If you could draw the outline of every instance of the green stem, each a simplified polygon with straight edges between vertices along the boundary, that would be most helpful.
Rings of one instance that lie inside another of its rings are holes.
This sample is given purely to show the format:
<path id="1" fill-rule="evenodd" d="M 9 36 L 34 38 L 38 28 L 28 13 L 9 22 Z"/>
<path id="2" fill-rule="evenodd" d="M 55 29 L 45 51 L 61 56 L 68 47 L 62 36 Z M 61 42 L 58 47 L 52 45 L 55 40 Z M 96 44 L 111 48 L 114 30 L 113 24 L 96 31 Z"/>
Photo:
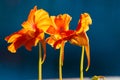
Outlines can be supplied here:
<path id="1" fill-rule="evenodd" d="M 42 49 L 40 42 L 39 45 L 39 57 L 38 70 L 38 80 L 42 80 L 42 52 L 41 49 L 42 51 L 41 47 Z"/>
<path id="2" fill-rule="evenodd" d="M 82 51 L 81 58 L 80 71 L 80 80 L 83 80 L 83 69 L 84 57 L 84 46 L 82 46 Z"/>
<path id="3" fill-rule="evenodd" d="M 62 80 L 62 71 L 63 61 L 64 49 L 64 44 L 63 42 L 60 49 L 59 62 L 59 80 Z"/>

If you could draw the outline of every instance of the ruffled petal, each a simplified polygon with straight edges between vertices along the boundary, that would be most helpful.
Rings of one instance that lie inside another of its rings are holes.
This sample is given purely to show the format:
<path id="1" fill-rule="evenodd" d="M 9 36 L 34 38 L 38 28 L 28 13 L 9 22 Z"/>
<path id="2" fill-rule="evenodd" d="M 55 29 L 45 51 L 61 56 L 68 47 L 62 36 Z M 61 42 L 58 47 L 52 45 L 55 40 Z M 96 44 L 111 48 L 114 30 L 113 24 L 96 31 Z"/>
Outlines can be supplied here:
<path id="1" fill-rule="evenodd" d="M 35 31 L 35 27 L 34 23 L 31 23 L 27 21 L 26 21 L 21 24 L 23 28 L 31 31 Z"/>
<path id="2" fill-rule="evenodd" d="M 22 46 L 22 44 L 23 46 L 26 41 L 25 37 L 23 36 L 22 36 L 18 38 L 11 44 L 10 45 L 9 47 L 8 45 L 8 50 L 13 53 L 16 53 L 16 50 Z"/>
<path id="3" fill-rule="evenodd" d="M 61 39 L 54 37 L 56 36 L 51 37 L 49 37 L 55 41 L 52 43 L 52 47 L 56 48 L 54 49 L 59 49 L 61 46 L 62 42 L 66 43 L 65 42 L 70 40 L 73 36 L 74 35 L 74 31 L 72 30 L 68 30 L 70 31 L 66 31 L 62 33 L 61 34 L 62 38 L 59 38 Z M 49 44 L 50 44 L 50 43 L 49 42 Z"/>
<path id="4" fill-rule="evenodd" d="M 55 41 L 52 37 L 48 37 L 46 40 L 46 42 L 52 46 L 53 48 L 53 44 L 55 43 Z"/>
<path id="5" fill-rule="evenodd" d="M 82 33 L 74 35 L 71 39 L 70 42 L 72 44 L 80 46 L 86 46 L 87 45 L 89 41 L 87 36 L 85 32 L 82 32 Z"/>
<path id="6" fill-rule="evenodd" d="M 8 43 L 12 43 L 13 42 L 22 35 L 18 34 L 13 34 L 11 35 L 6 37 L 5 39 Z"/>
<path id="7" fill-rule="evenodd" d="M 5 36 L 5 40 L 9 43 L 12 43 L 13 42 L 18 38 L 24 33 L 26 33 L 26 30 L 22 29 L 18 31 L 13 33 L 10 35 L 6 37 Z"/>
<path id="8" fill-rule="evenodd" d="M 37 10 L 37 6 L 35 6 L 34 9 L 31 10 L 28 17 L 27 21 L 26 21 L 21 24 L 23 28 L 26 28 L 24 29 L 35 31 L 36 26 L 35 23 L 35 13 Z"/>
<path id="9" fill-rule="evenodd" d="M 54 35 L 56 32 L 55 28 L 51 25 L 51 27 L 50 25 L 46 32 L 47 34 Z"/>
<path id="10" fill-rule="evenodd" d="M 87 56 L 88 64 L 86 70 L 86 72 L 89 68 L 90 64 L 90 51 L 89 40 L 86 33 L 84 32 L 81 33 L 76 35 L 75 35 L 71 38 L 70 43 L 78 46 L 85 46 L 86 56 Z"/>
<path id="11" fill-rule="evenodd" d="M 65 42 L 61 39 L 60 39 L 56 41 L 55 41 L 53 45 L 53 46 L 55 49 L 59 49 L 61 47 L 62 43 L 63 42 Z"/>
<path id="12" fill-rule="evenodd" d="M 15 44 L 12 44 L 8 46 L 8 50 L 12 53 L 16 53 L 16 49 L 14 45 Z"/>
<path id="13" fill-rule="evenodd" d="M 35 19 L 35 15 L 34 15 L 37 10 L 37 6 L 33 6 L 35 7 L 30 11 L 28 18 L 27 22 L 28 21 L 30 23 L 34 23 L 35 22 L 34 17 Z"/>
<path id="14" fill-rule="evenodd" d="M 36 24 L 38 29 L 42 29 L 45 33 L 46 31 L 50 25 L 51 23 L 48 12 L 44 11 L 46 10 L 41 9 L 39 11 L 38 9 L 35 13 L 35 24 Z"/>
<path id="15" fill-rule="evenodd" d="M 25 46 L 27 50 L 31 51 L 32 47 L 33 46 L 37 46 L 37 45 L 39 42 L 40 41 L 44 39 L 44 35 L 43 31 L 40 30 L 39 32 L 39 30 L 33 33 L 32 31 L 28 31 L 26 35 L 25 36 L 27 40 L 25 44 L 23 45 Z"/>
<path id="16" fill-rule="evenodd" d="M 64 31 L 61 33 L 60 34 L 62 38 L 70 38 L 71 36 L 75 34 L 75 31 L 73 30 L 66 30 L 68 31 Z M 66 39 L 68 40 L 70 39 Z"/>
<path id="17" fill-rule="evenodd" d="M 63 31 L 67 31 L 69 28 L 69 24 L 71 20 L 71 17 L 67 14 L 62 14 L 64 15 L 59 15 L 56 17 L 55 17 L 54 21 L 57 27 L 57 31 L 60 33 Z"/>
<path id="18" fill-rule="evenodd" d="M 17 49 L 21 47 L 23 44 L 24 46 L 24 44 L 26 41 L 25 37 L 23 36 L 18 38 L 11 44 L 10 45 L 9 47 L 8 45 L 8 50 L 13 53 L 15 53 Z"/>
<path id="19" fill-rule="evenodd" d="M 55 29 L 54 33 L 55 32 L 54 34 L 60 34 L 61 32 L 69 30 L 69 24 L 72 18 L 67 14 L 63 14 L 62 16 L 61 14 L 57 16 L 52 16 L 50 17 L 51 21 L 51 27 L 54 27 L 51 29 Z"/>
<path id="20" fill-rule="evenodd" d="M 80 16 L 80 20 L 78 21 L 78 25 L 76 29 L 77 33 L 81 33 L 83 30 L 85 32 L 89 30 L 89 25 L 92 24 L 92 20 L 89 14 L 87 13 L 82 14 Z"/>
<path id="21" fill-rule="evenodd" d="M 40 33 L 36 36 L 36 40 L 37 39 L 40 41 L 44 39 L 44 34 L 45 36 L 44 32 L 40 32 L 42 33 L 38 32 Z"/>
<path id="22" fill-rule="evenodd" d="M 24 43 L 25 48 L 29 51 L 31 51 L 33 46 L 35 46 L 35 40 L 36 39 L 32 38 L 28 40 Z"/>

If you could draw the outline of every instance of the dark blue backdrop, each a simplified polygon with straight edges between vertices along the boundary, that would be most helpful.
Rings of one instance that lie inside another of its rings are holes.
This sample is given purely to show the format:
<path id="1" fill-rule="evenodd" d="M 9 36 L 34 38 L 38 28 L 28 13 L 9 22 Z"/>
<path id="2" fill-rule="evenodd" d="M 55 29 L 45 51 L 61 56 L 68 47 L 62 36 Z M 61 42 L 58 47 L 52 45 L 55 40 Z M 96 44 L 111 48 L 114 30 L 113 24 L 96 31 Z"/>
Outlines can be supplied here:
<path id="1" fill-rule="evenodd" d="M 60 14 L 67 13 L 72 16 L 72 20 L 70 24 L 70 29 L 75 29 L 78 20 L 81 13 L 87 12 L 91 15 L 93 22 L 94 23 L 90 26 L 90 30 L 87 32 L 90 40 L 91 52 L 91 64 L 90 68 L 88 72 L 84 72 L 86 77 L 90 77 L 94 75 L 116 76 L 120 76 L 120 51 L 119 53 L 120 47 L 119 48 L 120 42 L 120 12 L 120 0 L 111 0 L 107 1 L 103 0 L 0 0 L 0 80 L 7 80 L 11 79 L 16 80 L 37 79 L 38 75 L 37 68 L 38 70 L 38 47 L 34 47 L 31 52 L 27 51 L 24 47 L 22 47 L 18 50 L 16 54 L 11 54 L 7 49 L 7 45 L 8 45 L 6 41 L 4 41 L 5 36 L 6 36 L 12 33 L 21 29 L 21 23 L 26 20 L 30 10 L 36 5 L 37 5 L 39 9 L 42 8 L 49 12 L 51 16 L 52 15 L 56 15 Z M 65 47 L 65 59 L 63 69 L 63 77 L 79 77 L 79 61 L 81 53 L 81 47 L 74 46 L 67 43 Z M 47 58 L 44 64 L 43 65 L 43 78 L 57 78 L 58 76 L 58 64 L 59 50 L 55 50 L 48 45 L 47 46 Z M 85 66 L 83 67 L 86 67 L 87 62 L 85 56 Z"/>

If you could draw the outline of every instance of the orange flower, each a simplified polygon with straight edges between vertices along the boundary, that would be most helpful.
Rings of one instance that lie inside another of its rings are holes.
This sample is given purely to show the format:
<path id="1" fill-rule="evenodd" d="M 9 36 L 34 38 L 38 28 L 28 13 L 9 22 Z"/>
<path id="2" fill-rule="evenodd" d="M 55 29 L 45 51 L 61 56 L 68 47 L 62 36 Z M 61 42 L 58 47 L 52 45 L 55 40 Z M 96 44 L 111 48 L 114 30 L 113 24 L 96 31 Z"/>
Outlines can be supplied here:
<path id="1" fill-rule="evenodd" d="M 76 32 L 74 36 L 72 37 L 71 38 L 70 43 L 73 44 L 80 46 L 85 46 L 86 54 L 88 62 L 88 65 L 86 70 L 88 70 L 88 69 L 90 65 L 90 52 L 89 39 L 86 33 L 86 31 L 90 30 L 89 29 L 89 25 L 92 24 L 92 20 L 89 14 L 87 13 L 83 13 L 85 14 L 81 14 L 80 19 L 78 23 L 78 25 L 75 31 Z"/>
<path id="2" fill-rule="evenodd" d="M 19 31 L 12 34 L 6 37 L 5 40 L 9 42 L 7 43 L 12 43 L 8 46 L 8 50 L 13 53 L 15 53 L 17 49 L 21 47 L 21 46 L 25 46 L 26 49 L 30 51 L 32 47 L 32 46 L 36 46 L 38 42 L 41 42 L 44 50 L 44 58 L 45 60 L 46 52 L 46 48 L 44 38 L 44 32 L 46 32 L 46 31 L 50 25 L 51 22 L 50 21 L 49 15 L 45 10 L 41 9 L 37 10 L 37 8 L 35 5 L 34 9 L 31 10 L 28 17 L 27 21 L 23 22 L 22 25 L 23 29 L 19 30 Z"/>
<path id="3" fill-rule="evenodd" d="M 31 10 L 28 17 L 27 21 L 23 22 L 22 25 L 23 28 L 20 30 L 6 37 L 5 39 L 8 43 L 12 43 L 8 46 L 8 50 L 13 53 L 16 53 L 17 49 L 21 47 L 21 46 L 25 46 L 26 49 L 30 51 L 32 47 L 32 46 L 36 46 L 39 43 L 43 44 L 42 45 L 44 53 L 43 58 L 42 57 L 41 47 L 40 44 L 39 45 L 39 59 L 38 63 L 39 61 L 38 74 L 39 80 L 42 80 L 42 64 L 44 61 L 46 57 L 46 43 L 44 38 L 44 34 L 50 25 L 51 23 L 51 19 L 50 21 L 49 15 L 45 10 L 41 9 L 37 10 L 37 6 L 35 6 L 34 9 Z"/>
<path id="4" fill-rule="evenodd" d="M 51 45 L 52 46 L 54 46 L 54 44 L 57 40 L 62 39 L 69 35 L 71 35 L 69 34 L 73 32 L 71 31 L 69 31 L 69 24 L 71 20 L 71 17 L 67 14 L 62 14 L 64 15 L 59 15 L 55 17 L 56 16 L 52 16 L 50 17 L 52 22 L 52 26 L 51 24 L 50 26 L 46 32 L 51 35 L 49 36 L 51 37 L 47 38 L 47 43 Z M 54 48 L 59 49 L 61 46 L 61 44 L 59 44 Z"/>
<path id="5" fill-rule="evenodd" d="M 8 50 L 13 53 L 15 53 L 18 48 L 22 46 L 25 46 L 26 49 L 30 51 L 32 47 L 32 46 L 36 46 L 39 41 L 39 40 L 43 40 L 44 37 L 42 36 L 44 35 L 42 30 L 40 31 L 38 31 L 34 32 L 29 30 L 23 29 L 19 30 L 19 31 L 12 34 L 6 37 L 5 40 L 9 42 L 7 43 L 11 43 L 9 47 L 8 45 Z"/>
<path id="6" fill-rule="evenodd" d="M 51 23 L 50 21 L 48 12 L 44 11 L 46 10 L 41 9 L 37 10 L 37 8 L 35 5 L 34 9 L 31 10 L 29 15 L 27 21 L 26 21 L 22 23 L 23 28 L 27 29 L 28 30 L 34 31 L 34 32 L 39 29 L 39 30 L 43 30 L 45 33 Z"/>
<path id="7" fill-rule="evenodd" d="M 69 29 L 69 24 L 71 20 L 71 17 L 67 14 L 65 14 L 61 15 L 61 14 L 57 16 L 52 16 L 50 17 L 52 22 L 52 26 L 51 24 L 50 26 L 46 32 L 51 35 L 49 36 L 51 37 L 49 37 L 46 39 L 48 44 L 49 44 L 56 49 L 58 49 L 62 47 L 65 47 L 61 45 L 65 44 L 66 41 L 62 40 L 63 39 L 66 37 L 70 36 L 74 31 L 70 30 Z M 57 46 L 55 43 L 59 40 L 60 40 L 62 41 L 58 42 Z"/>
<path id="8" fill-rule="evenodd" d="M 67 14 L 62 14 L 64 15 L 52 16 L 50 17 L 51 19 L 52 24 L 50 26 L 46 32 L 51 35 L 50 36 L 50 38 L 49 36 L 46 40 L 48 44 L 49 44 L 56 49 L 59 49 L 60 47 L 60 51 L 59 66 L 59 74 L 60 80 L 62 80 L 62 67 L 61 66 L 63 65 L 64 53 L 64 48 L 66 40 L 63 40 L 61 39 L 68 38 L 68 36 L 69 36 L 75 31 L 69 30 L 69 24 L 71 20 L 71 17 Z M 56 46 L 56 41 L 58 43 Z M 60 39 L 60 43 L 59 41 Z"/>

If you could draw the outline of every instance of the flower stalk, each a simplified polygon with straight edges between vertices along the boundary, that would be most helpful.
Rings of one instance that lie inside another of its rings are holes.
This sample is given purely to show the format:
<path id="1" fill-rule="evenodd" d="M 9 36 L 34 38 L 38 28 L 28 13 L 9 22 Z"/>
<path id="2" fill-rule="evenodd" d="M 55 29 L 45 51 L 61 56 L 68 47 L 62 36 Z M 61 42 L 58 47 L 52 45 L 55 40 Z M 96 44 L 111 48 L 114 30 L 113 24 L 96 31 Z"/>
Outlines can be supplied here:
<path id="1" fill-rule="evenodd" d="M 81 57 L 80 70 L 80 80 L 83 80 L 83 69 L 84 57 L 84 46 L 82 46 L 82 52 Z"/>
<path id="2" fill-rule="evenodd" d="M 42 80 L 42 50 L 41 43 L 39 43 L 39 55 L 38 68 L 38 80 Z"/>
<path id="3" fill-rule="evenodd" d="M 62 70 L 63 62 L 64 50 L 64 43 L 63 41 L 60 49 L 59 62 L 59 80 L 62 80 Z"/>

